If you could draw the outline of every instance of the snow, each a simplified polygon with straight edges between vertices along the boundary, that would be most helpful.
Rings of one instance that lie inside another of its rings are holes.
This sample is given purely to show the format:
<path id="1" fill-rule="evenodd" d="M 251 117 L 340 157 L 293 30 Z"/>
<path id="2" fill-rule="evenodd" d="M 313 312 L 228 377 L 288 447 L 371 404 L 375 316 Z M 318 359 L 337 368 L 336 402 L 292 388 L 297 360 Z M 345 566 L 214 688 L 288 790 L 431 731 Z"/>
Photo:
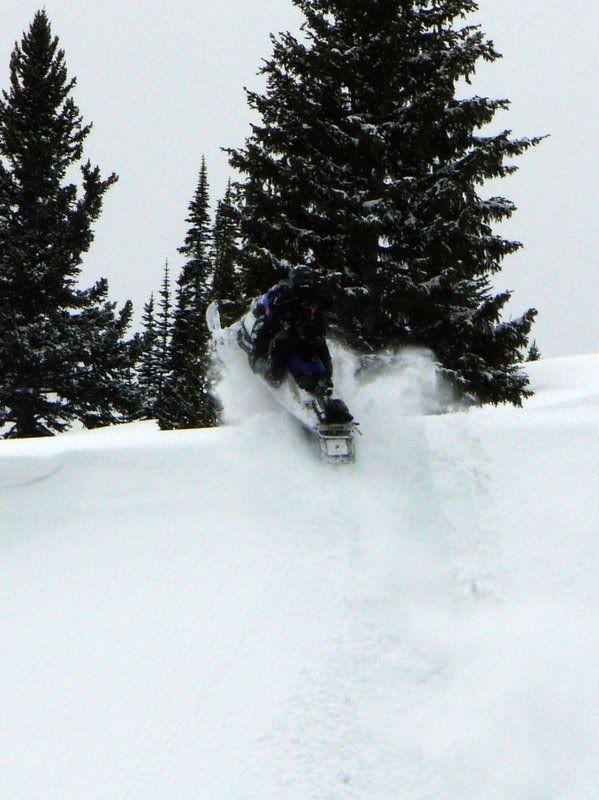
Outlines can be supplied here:
<path id="1" fill-rule="evenodd" d="M 3 798 L 208 800 L 457 798 L 587 800 L 599 796 L 598 597 L 599 354 L 527 364 L 537 394 L 520 410 L 505 406 L 439 416 L 425 415 L 439 391 L 429 358 L 418 352 L 367 384 L 355 381 L 350 356 L 336 351 L 336 381 L 363 431 L 356 465 L 335 468 L 319 462 L 303 436 L 239 364 L 233 364 L 221 387 L 230 424 L 217 430 L 160 433 L 151 422 L 39 440 L 0 442 L 0 769 Z"/>

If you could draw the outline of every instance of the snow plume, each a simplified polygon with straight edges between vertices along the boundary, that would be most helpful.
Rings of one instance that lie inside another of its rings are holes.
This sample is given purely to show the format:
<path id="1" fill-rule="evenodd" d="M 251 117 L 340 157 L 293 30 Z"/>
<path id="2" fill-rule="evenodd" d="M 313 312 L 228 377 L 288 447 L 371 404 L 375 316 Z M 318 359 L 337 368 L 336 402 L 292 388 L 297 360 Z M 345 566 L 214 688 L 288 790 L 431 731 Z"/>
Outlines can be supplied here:
<path id="1" fill-rule="evenodd" d="M 365 412 L 374 407 L 395 417 L 428 414 L 442 413 L 452 406 L 452 393 L 440 370 L 434 354 L 426 348 L 406 347 L 399 350 L 358 357 L 337 343 L 333 343 L 331 347 L 335 369 L 335 385 L 341 396 L 350 398 L 356 405 L 356 409 L 363 408 Z"/>
<path id="2" fill-rule="evenodd" d="M 388 424 L 400 417 L 441 413 L 454 406 L 454 399 L 432 352 L 424 348 L 404 348 L 399 351 L 360 356 L 338 342 L 332 341 L 330 347 L 334 369 L 335 395 L 343 398 L 358 421 L 372 416 Z M 270 393 L 249 369 L 246 355 L 233 343 L 234 337 L 230 332 L 225 364 L 215 367 L 219 376 L 216 392 L 223 406 L 225 423 L 238 423 L 253 416 L 270 413 L 277 406 Z"/>
<path id="3" fill-rule="evenodd" d="M 218 339 L 213 354 L 213 378 L 215 386 L 215 394 L 222 407 L 222 418 L 225 425 L 240 425 L 258 416 L 262 416 L 277 412 L 277 404 L 262 380 L 251 371 L 247 356 L 237 345 L 235 327 L 223 329 L 222 338 Z"/>

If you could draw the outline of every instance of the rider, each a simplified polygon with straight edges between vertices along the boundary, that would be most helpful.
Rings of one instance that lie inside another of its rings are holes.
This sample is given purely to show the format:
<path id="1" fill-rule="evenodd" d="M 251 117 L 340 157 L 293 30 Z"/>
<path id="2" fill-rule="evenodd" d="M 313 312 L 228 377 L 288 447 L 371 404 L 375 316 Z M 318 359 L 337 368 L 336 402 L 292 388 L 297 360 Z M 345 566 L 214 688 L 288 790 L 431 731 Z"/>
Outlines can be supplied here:
<path id="1" fill-rule="evenodd" d="M 263 319 L 255 344 L 257 354 L 266 353 L 267 363 L 265 378 L 274 386 L 280 385 L 288 368 L 292 372 L 298 384 L 307 390 L 328 393 L 332 386 L 332 363 L 326 340 L 326 325 L 323 312 L 331 302 L 314 286 L 314 272 L 307 265 L 290 268 L 288 277 L 271 288 L 262 298 L 256 310 Z"/>

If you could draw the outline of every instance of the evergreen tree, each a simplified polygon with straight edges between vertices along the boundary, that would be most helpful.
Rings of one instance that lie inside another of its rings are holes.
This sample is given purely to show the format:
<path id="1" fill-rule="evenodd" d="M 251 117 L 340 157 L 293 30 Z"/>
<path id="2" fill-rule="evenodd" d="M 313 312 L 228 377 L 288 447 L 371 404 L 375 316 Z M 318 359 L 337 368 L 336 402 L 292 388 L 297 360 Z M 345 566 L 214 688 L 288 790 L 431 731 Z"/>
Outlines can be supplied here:
<path id="1" fill-rule="evenodd" d="M 157 402 L 159 408 L 162 401 L 164 387 L 169 373 L 170 351 L 170 339 L 172 324 L 172 306 L 169 263 L 167 258 L 164 265 L 163 278 L 160 293 L 160 304 L 157 319 L 157 353 L 158 369 Z"/>
<path id="2" fill-rule="evenodd" d="M 132 312 L 129 304 L 117 315 L 114 304 L 107 301 L 107 285 L 104 279 L 86 291 L 76 288 L 82 257 L 93 240 L 92 225 L 100 215 L 104 193 L 117 180 L 114 174 L 102 180 L 99 169 L 88 162 L 81 166 L 82 187 L 67 182 L 67 172 L 82 160 L 84 142 L 92 126 L 84 124 L 71 94 L 76 81 L 68 78 L 63 51 L 59 49 L 45 12 L 40 11 L 13 51 L 10 63 L 10 88 L 0 99 L 0 427 L 11 437 L 46 435 L 65 430 L 77 417 L 89 426 L 115 421 L 130 413 L 132 399 L 126 387 L 119 388 L 130 367 L 131 347 L 123 338 Z"/>
<path id="3" fill-rule="evenodd" d="M 131 323 L 133 308 L 131 301 L 127 301 L 120 311 L 116 313 L 116 303 L 106 300 L 108 287 L 106 281 L 102 281 L 102 303 L 84 310 L 73 320 L 75 333 L 81 344 L 73 343 L 72 357 L 79 356 L 76 386 L 70 398 L 78 409 L 77 418 L 88 428 L 95 428 L 115 423 L 131 421 L 139 416 L 141 399 L 135 376 L 135 367 L 140 354 L 140 339 L 138 335 L 126 341 L 125 334 Z"/>
<path id="4" fill-rule="evenodd" d="M 141 417 L 147 419 L 152 419 L 156 416 L 158 400 L 162 382 L 162 374 L 160 354 L 161 345 L 159 328 L 155 316 L 154 294 L 152 293 L 149 300 L 145 305 L 142 319 L 143 329 L 141 340 L 141 348 L 138 371 L 138 379 L 141 395 Z"/>
<path id="5" fill-rule="evenodd" d="M 530 347 L 528 351 L 527 360 L 529 362 L 533 362 L 541 359 L 541 355 L 539 349 L 537 345 L 536 340 L 533 340 Z"/>
<path id="6" fill-rule="evenodd" d="M 233 203 L 231 182 L 229 181 L 224 198 L 218 202 L 213 233 L 213 248 L 212 255 L 214 272 L 212 287 L 212 298 L 218 301 L 222 321 L 225 325 L 229 325 L 239 317 L 243 309 L 242 289 L 239 278 L 236 272 L 236 266 L 239 256 L 237 242 L 239 234 L 238 227 L 238 215 Z"/>
<path id="7" fill-rule="evenodd" d="M 209 191 L 205 158 L 202 163 L 196 192 L 189 206 L 187 221 L 190 225 L 183 245 L 178 251 L 187 258 L 178 279 L 170 345 L 169 374 L 165 384 L 160 407 L 159 422 L 162 428 L 191 428 L 215 426 L 218 422 L 218 406 L 211 394 L 209 339 L 205 318 L 206 309 L 209 303 L 211 224 L 209 212 Z"/>
<path id="8" fill-rule="evenodd" d="M 248 92 L 249 105 L 262 117 L 242 149 L 230 151 L 231 165 L 246 176 L 239 188 L 242 198 L 243 267 L 246 290 L 250 295 L 263 291 L 289 264 L 308 263 L 318 268 L 335 294 L 339 329 L 352 344 L 367 351 L 412 343 L 431 347 L 461 392 L 479 401 L 520 403 L 528 382 L 517 366 L 536 312 L 532 309 L 511 323 L 499 320 L 510 293 L 492 294 L 490 279 L 504 257 L 521 247 L 494 234 L 490 225 L 511 216 L 515 206 L 503 197 L 481 198 L 479 188 L 488 179 L 508 175 L 516 169 L 505 160 L 522 153 L 539 139 L 511 139 L 508 130 L 494 136 L 479 133 L 509 101 L 475 97 L 457 99 L 457 82 L 470 79 L 479 60 L 494 61 L 500 56 L 478 27 L 459 22 L 478 7 L 470 0 L 292 0 L 305 16 L 303 42 L 286 32 L 273 40 L 273 56 L 261 67 L 268 83 L 263 94 Z"/>

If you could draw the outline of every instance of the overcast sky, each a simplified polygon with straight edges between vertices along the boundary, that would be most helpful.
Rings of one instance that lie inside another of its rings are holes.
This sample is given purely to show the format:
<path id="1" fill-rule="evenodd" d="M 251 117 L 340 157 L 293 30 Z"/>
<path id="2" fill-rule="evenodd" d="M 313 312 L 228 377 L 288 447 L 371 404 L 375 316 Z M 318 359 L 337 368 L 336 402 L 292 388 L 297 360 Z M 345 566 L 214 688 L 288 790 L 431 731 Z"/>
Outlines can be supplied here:
<path id="1" fill-rule="evenodd" d="M 269 32 L 297 30 L 301 17 L 287 0 L 48 0 L 43 3 L 66 56 L 69 72 L 79 80 L 74 95 L 86 122 L 95 122 L 84 153 L 107 174 L 115 170 L 121 179 L 109 192 L 82 275 L 85 286 L 101 276 L 108 277 L 113 299 L 133 299 L 138 315 L 151 290 L 159 289 L 164 261 L 168 258 L 175 274 L 181 262 L 176 250 L 185 239 L 187 207 L 194 193 L 202 154 L 206 155 L 213 206 L 222 194 L 231 173 L 221 147 L 241 145 L 249 131 L 250 116 L 242 86 L 258 88 L 257 67 L 270 52 Z M 481 65 L 471 93 L 511 99 L 511 110 L 498 116 L 496 128 L 510 128 L 517 137 L 549 133 L 552 137 L 518 160 L 519 172 L 488 189 L 514 201 L 519 210 L 500 232 L 525 244 L 524 251 L 507 258 L 495 288 L 515 291 L 506 316 L 515 316 L 532 305 L 540 310 L 534 334 L 543 355 L 549 356 L 598 351 L 597 305 L 599 301 L 597 208 L 599 115 L 597 99 L 599 4 L 582 0 L 480 0 L 477 20 L 505 58 L 493 65 Z M 0 88 L 8 87 L 10 53 L 43 0 L 2 0 L 2 25 L 0 29 Z"/>

